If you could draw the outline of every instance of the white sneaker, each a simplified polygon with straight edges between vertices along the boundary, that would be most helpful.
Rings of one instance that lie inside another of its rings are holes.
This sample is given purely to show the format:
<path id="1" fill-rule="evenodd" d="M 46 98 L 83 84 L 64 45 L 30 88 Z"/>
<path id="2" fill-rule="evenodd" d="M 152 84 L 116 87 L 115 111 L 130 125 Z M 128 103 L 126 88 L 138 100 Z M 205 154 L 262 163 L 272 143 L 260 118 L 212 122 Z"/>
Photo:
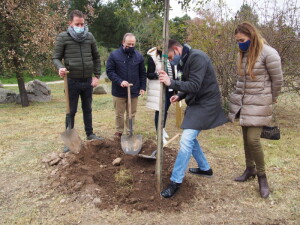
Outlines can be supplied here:
<path id="1" fill-rule="evenodd" d="M 167 139 L 169 138 L 169 136 L 166 131 L 164 127 L 163 130 L 163 137 Z"/>

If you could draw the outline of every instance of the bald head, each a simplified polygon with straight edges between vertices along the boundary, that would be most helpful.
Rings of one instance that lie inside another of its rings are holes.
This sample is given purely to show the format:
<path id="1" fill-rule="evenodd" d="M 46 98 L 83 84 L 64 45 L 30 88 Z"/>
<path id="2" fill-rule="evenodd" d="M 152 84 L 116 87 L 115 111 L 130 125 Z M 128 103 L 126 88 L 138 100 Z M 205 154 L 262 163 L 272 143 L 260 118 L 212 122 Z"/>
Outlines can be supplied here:
<path id="1" fill-rule="evenodd" d="M 136 43 L 136 39 L 133 33 L 126 33 L 123 38 L 123 46 L 126 48 L 130 47 L 134 47 Z"/>

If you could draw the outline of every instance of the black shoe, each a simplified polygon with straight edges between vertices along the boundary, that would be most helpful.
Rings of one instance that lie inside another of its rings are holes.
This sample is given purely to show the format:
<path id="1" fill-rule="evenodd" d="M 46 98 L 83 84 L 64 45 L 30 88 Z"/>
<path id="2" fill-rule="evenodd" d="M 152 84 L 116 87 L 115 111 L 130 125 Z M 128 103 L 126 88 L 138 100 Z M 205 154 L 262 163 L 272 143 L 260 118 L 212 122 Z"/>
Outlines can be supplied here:
<path id="1" fill-rule="evenodd" d="M 206 170 L 208 171 L 201 170 L 198 168 L 189 168 L 189 172 L 193 174 L 194 174 L 207 177 L 211 177 L 213 176 L 213 172 L 212 169 Z"/>
<path id="2" fill-rule="evenodd" d="M 161 192 L 161 196 L 165 198 L 169 198 L 173 196 L 179 188 L 180 187 L 180 183 L 172 182 L 171 182 L 168 187 Z"/>
<path id="3" fill-rule="evenodd" d="M 66 146 L 64 146 L 63 151 L 63 153 L 66 153 L 70 151 L 70 149 Z"/>
<path id="4" fill-rule="evenodd" d="M 104 138 L 99 136 L 94 135 L 96 134 L 92 134 L 87 136 L 87 140 L 104 140 Z"/>

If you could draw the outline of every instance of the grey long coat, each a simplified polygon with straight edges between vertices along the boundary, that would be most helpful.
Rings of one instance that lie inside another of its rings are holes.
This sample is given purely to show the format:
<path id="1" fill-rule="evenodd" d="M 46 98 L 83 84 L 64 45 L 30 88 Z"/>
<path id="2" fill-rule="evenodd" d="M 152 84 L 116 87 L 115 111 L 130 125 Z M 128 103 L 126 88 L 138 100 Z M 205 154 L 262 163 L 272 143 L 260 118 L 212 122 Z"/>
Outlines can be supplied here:
<path id="1" fill-rule="evenodd" d="M 191 49 L 188 57 L 183 69 L 183 74 L 182 81 L 171 80 L 170 88 L 180 92 L 180 99 L 185 98 L 187 105 L 183 122 L 181 126 L 182 129 L 186 129 L 205 130 L 217 127 L 227 122 L 228 120 L 221 106 L 221 98 L 218 84 L 211 60 L 205 53 L 199 50 Z"/>
<path id="2" fill-rule="evenodd" d="M 235 91 L 231 94 L 230 99 L 229 118 L 232 122 L 237 117 L 238 111 L 240 115 L 239 120 L 241 126 L 262 126 L 269 125 L 272 119 L 272 103 L 276 102 L 276 100 L 280 92 L 283 81 L 283 77 L 280 57 L 277 51 L 273 48 L 267 45 L 264 45 L 262 51 L 255 64 L 253 69 L 253 73 L 256 79 L 252 79 L 247 73 L 245 76 L 245 68 L 247 59 L 247 55 L 244 56 L 242 62 L 243 75 L 238 77 Z"/>

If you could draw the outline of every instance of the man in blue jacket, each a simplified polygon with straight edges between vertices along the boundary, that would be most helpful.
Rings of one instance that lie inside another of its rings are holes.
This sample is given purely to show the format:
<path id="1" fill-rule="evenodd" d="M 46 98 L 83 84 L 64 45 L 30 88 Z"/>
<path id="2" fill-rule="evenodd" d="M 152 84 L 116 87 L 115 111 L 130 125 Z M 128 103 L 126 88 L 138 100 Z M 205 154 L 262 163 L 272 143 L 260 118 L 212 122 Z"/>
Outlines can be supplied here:
<path id="1" fill-rule="evenodd" d="M 134 84 L 131 87 L 131 106 L 133 122 L 137 110 L 138 96 L 140 95 L 144 95 L 146 88 L 146 73 L 143 56 L 135 49 L 136 39 L 133 33 L 126 33 L 123 39 L 122 46 L 118 49 L 112 52 L 109 57 L 107 64 L 106 71 L 109 78 L 112 82 L 112 92 L 115 111 L 116 123 L 116 131 L 115 135 L 120 138 L 124 130 L 124 117 L 125 111 L 127 112 L 126 119 L 126 127 L 128 132 L 127 92 L 127 88 L 130 84 Z"/>

